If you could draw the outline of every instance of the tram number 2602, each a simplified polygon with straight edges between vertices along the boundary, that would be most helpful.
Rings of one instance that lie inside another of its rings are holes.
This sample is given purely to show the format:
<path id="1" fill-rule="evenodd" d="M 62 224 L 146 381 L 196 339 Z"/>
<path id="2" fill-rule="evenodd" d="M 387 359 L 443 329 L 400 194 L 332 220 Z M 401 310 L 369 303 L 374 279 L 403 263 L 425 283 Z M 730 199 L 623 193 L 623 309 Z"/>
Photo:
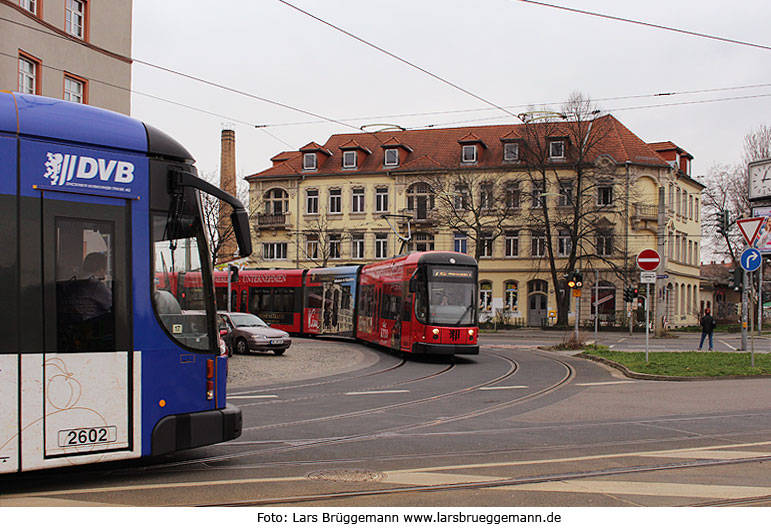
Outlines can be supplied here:
<path id="1" fill-rule="evenodd" d="M 93 427 L 61 430 L 58 434 L 59 447 L 67 447 L 85 445 L 96 445 L 110 443 L 117 440 L 117 427 L 113 426 L 103 426 L 99 427 Z"/>

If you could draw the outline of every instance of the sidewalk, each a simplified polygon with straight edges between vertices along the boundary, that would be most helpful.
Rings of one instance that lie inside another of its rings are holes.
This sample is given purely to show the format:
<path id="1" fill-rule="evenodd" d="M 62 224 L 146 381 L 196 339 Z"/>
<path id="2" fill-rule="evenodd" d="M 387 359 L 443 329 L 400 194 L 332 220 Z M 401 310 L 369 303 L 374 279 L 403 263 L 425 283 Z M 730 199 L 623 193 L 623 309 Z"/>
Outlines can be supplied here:
<path id="1" fill-rule="evenodd" d="M 293 337 L 291 346 L 283 355 L 263 354 L 235 355 L 229 358 L 228 385 L 229 389 L 235 389 L 239 387 L 280 383 L 320 377 L 348 372 L 374 364 L 379 360 L 378 356 L 362 345 L 351 340 L 326 338 L 318 339 Z"/>

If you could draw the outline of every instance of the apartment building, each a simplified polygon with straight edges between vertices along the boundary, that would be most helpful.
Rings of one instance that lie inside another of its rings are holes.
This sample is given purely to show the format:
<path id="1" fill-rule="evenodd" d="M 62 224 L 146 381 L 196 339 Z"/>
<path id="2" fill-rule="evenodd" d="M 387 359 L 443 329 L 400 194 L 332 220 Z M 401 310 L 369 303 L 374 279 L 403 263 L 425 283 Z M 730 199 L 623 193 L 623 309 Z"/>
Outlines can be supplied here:
<path id="1" fill-rule="evenodd" d="M 0 0 L 0 89 L 47 96 L 88 104 L 126 114 L 130 114 L 132 0 L 113 0 L 106 2 L 91 0 Z"/>
<path id="2" fill-rule="evenodd" d="M 473 255 L 479 261 L 480 321 L 495 320 L 534 327 L 557 322 L 574 323 L 577 308 L 582 324 L 594 318 L 596 308 L 603 324 L 642 319 L 643 312 L 623 302 L 623 287 L 640 284 L 634 257 L 644 248 L 657 248 L 660 233 L 665 238 L 665 281 L 652 294 L 656 305 L 666 305 L 666 322 L 670 328 L 698 322 L 700 184 L 689 176 L 691 156 L 672 143 L 647 144 L 609 114 L 586 122 L 573 121 L 332 135 L 324 144 L 310 142 L 296 151 L 281 152 L 272 158 L 272 167 L 248 176 L 251 206 L 258 206 L 253 229 L 255 251 L 248 266 L 260 268 L 309 267 L 368 262 L 409 251 L 452 250 Z M 577 299 L 566 286 L 566 275 L 575 270 L 583 272 L 584 288 Z M 664 227 L 659 227 L 659 189 L 668 194 L 664 210 Z"/>

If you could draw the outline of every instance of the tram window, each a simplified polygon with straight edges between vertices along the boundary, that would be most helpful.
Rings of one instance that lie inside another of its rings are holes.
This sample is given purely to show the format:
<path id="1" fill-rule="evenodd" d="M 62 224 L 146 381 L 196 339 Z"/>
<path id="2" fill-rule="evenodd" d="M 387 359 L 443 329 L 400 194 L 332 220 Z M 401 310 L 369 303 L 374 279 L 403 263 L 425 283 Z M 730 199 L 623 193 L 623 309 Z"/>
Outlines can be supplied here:
<path id="1" fill-rule="evenodd" d="M 307 293 L 306 308 L 322 308 L 323 304 L 322 287 L 307 287 Z"/>
<path id="2" fill-rule="evenodd" d="M 223 287 L 216 287 L 215 290 L 216 305 L 218 310 L 227 310 L 227 304 L 226 295 L 227 289 Z"/>
<path id="3" fill-rule="evenodd" d="M 176 294 L 154 287 L 153 302 L 161 323 L 171 337 L 188 348 L 205 351 L 211 348 L 211 339 L 214 331 L 210 329 L 206 308 L 203 287 L 185 287 L 185 273 L 196 272 L 201 276 L 203 263 L 208 259 L 198 247 L 199 240 L 205 244 L 205 238 L 200 226 L 199 220 L 192 211 L 197 202 L 186 200 L 178 217 L 170 217 L 168 213 L 161 213 L 153 215 L 154 261 L 154 278 L 165 279 L 161 286 L 171 286 L 169 279 L 172 275 L 176 275 L 180 286 Z"/>
<path id="4" fill-rule="evenodd" d="M 115 351 L 115 317 L 113 309 L 114 293 L 114 228 L 112 222 L 102 222 L 57 218 L 55 223 L 56 231 L 56 271 L 57 347 L 58 352 L 86 352 Z"/>

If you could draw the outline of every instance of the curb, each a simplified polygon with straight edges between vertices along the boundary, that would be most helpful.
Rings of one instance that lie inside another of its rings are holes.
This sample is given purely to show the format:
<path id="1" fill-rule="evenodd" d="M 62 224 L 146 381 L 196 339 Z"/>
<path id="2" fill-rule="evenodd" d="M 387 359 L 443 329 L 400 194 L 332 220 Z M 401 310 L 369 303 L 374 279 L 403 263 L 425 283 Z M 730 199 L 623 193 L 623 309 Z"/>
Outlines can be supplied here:
<path id="1" fill-rule="evenodd" d="M 594 355 L 583 353 L 578 353 L 572 356 L 584 359 L 607 365 L 620 371 L 628 378 L 643 380 L 688 382 L 693 381 L 734 380 L 756 379 L 771 378 L 771 375 L 747 375 L 705 376 L 670 376 L 650 374 L 638 373 L 617 362 Z"/>

